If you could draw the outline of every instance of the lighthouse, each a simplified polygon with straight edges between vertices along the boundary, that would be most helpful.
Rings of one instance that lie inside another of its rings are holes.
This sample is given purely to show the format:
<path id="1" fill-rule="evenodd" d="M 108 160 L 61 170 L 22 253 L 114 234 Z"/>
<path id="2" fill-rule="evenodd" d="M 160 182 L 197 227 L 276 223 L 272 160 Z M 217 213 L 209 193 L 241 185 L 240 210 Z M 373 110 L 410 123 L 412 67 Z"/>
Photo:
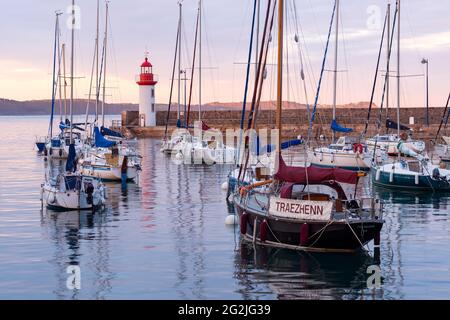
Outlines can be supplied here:
<path id="1" fill-rule="evenodd" d="M 144 61 L 141 65 L 140 70 L 140 74 L 136 78 L 136 82 L 139 86 L 139 125 L 145 127 L 152 127 L 156 126 L 156 120 L 155 97 L 155 86 L 157 83 L 156 77 L 153 73 L 153 67 L 146 56 Z"/>

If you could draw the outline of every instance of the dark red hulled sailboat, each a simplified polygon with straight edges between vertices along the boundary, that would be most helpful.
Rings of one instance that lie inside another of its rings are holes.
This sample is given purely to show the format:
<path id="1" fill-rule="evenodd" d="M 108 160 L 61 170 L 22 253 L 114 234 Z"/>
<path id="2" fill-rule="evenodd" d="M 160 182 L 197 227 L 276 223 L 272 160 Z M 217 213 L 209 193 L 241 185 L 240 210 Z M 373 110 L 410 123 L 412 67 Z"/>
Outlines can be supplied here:
<path id="1" fill-rule="evenodd" d="M 375 240 L 375 245 L 379 244 L 379 236 L 383 224 L 381 203 L 373 198 L 359 199 L 349 199 L 340 183 L 353 184 L 356 188 L 359 178 L 359 173 L 341 169 L 326 169 L 312 166 L 307 168 L 287 166 L 280 157 L 279 169 L 273 180 L 267 181 L 267 184 L 271 184 L 270 188 L 261 190 L 262 182 L 257 186 L 242 187 L 234 198 L 236 209 L 240 219 L 240 229 L 245 239 L 260 244 L 282 247 L 300 250 L 342 252 L 353 252 L 360 249 L 371 240 Z"/>
<path id="2" fill-rule="evenodd" d="M 375 245 L 379 245 L 380 230 L 383 224 L 381 203 L 373 198 L 359 199 L 347 196 L 342 184 L 351 184 L 355 187 L 351 195 L 356 196 L 356 189 L 361 173 L 335 168 L 328 169 L 316 167 L 288 167 L 281 156 L 283 89 L 283 54 L 284 0 L 268 3 L 259 61 L 257 76 L 253 94 L 252 107 L 248 116 L 248 129 L 255 129 L 259 106 L 259 99 L 263 85 L 271 29 L 274 19 L 276 6 L 278 6 L 278 43 L 276 125 L 278 139 L 276 157 L 278 163 L 273 179 L 246 186 L 242 174 L 246 172 L 249 156 L 249 139 L 245 139 L 245 164 L 240 169 L 238 180 L 238 190 L 234 195 L 234 205 L 239 216 L 241 232 L 246 239 L 259 244 L 301 250 L 337 252 L 353 252 L 360 249 L 371 240 L 375 240 Z M 311 121 L 308 133 L 308 142 L 311 137 Z M 313 114 L 314 115 L 317 105 L 317 94 Z"/>

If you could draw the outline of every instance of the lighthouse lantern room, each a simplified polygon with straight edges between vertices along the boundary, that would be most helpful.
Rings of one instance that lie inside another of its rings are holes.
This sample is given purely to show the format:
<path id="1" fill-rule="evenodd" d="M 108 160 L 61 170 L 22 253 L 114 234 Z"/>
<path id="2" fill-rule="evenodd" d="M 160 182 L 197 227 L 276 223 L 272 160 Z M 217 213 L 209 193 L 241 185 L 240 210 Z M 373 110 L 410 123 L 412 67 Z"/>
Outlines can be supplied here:
<path id="1" fill-rule="evenodd" d="M 139 86 L 139 116 L 140 126 L 146 126 L 151 127 L 156 126 L 156 117 L 155 94 L 155 86 L 157 83 L 156 75 L 153 74 L 153 67 L 146 55 L 145 60 L 141 65 L 140 70 L 140 74 L 136 78 L 136 82 Z"/>

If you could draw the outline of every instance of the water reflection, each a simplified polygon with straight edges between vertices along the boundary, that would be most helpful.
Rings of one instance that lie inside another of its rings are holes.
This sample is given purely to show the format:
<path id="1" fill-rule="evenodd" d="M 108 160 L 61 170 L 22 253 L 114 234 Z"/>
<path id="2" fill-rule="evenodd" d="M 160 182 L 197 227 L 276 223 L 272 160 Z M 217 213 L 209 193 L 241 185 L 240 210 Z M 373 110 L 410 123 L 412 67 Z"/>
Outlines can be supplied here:
<path id="1" fill-rule="evenodd" d="M 274 292 L 277 299 L 340 299 L 344 297 L 348 299 L 357 299 L 365 295 L 364 290 L 368 291 L 367 286 L 367 275 L 366 271 L 368 266 L 374 264 L 374 259 L 365 253 L 353 254 L 329 254 L 298 252 L 290 250 L 260 246 L 254 246 L 246 242 L 241 242 L 240 247 L 236 255 L 236 265 L 239 266 L 236 276 L 242 288 L 241 294 L 244 299 L 249 299 L 255 295 L 260 295 L 264 296 L 264 292 Z"/>
<path id="2" fill-rule="evenodd" d="M 57 287 L 54 291 L 55 296 L 59 299 L 80 299 L 80 290 L 68 290 L 66 283 L 68 275 L 65 271 L 69 265 L 80 266 L 83 276 L 83 269 L 87 265 L 94 270 L 94 277 L 90 279 L 90 283 L 86 283 L 86 278 L 83 277 L 82 286 L 88 286 L 96 289 L 89 298 L 94 299 L 104 299 L 111 291 L 111 281 L 115 276 L 109 269 L 109 264 L 110 256 L 109 247 L 108 230 L 103 225 L 105 221 L 104 213 L 95 213 L 85 212 L 81 213 L 75 212 L 60 212 L 44 211 L 41 217 L 41 223 L 49 240 L 54 243 L 54 249 L 53 258 L 49 261 L 54 267 Z M 85 252 L 90 252 L 89 261 L 82 260 Z"/>
<path id="3" fill-rule="evenodd" d="M 45 210 L 41 211 L 39 189 L 46 173 L 53 176 L 64 171 L 64 161 L 47 161 L 33 152 L 34 136 L 46 131 L 48 126 L 47 117 L 0 118 L 4 134 L 0 146 L 0 238 L 0 298 L 9 299 L 292 299 L 424 299 L 444 299 L 450 297 L 448 282 L 450 265 L 446 243 L 450 240 L 450 194 L 416 194 L 378 189 L 372 190 L 370 180 L 362 179 L 357 193 L 364 195 L 373 193 L 382 199 L 385 205 L 385 224 L 382 231 L 380 265 L 383 278 L 383 289 L 374 291 L 366 288 L 367 266 L 378 262 L 373 259 L 373 247 L 369 255 L 325 255 L 294 252 L 242 244 L 238 226 L 224 227 L 226 214 L 234 212 L 234 207 L 225 201 L 225 195 L 220 188 L 228 173 L 230 167 L 179 166 L 159 152 L 159 140 L 139 140 L 138 147 L 143 156 L 143 169 L 139 184 L 128 183 L 124 189 L 120 184 L 108 183 L 107 209 L 102 212 L 75 212 L 57 213 Z M 66 269 L 70 264 L 81 266 L 81 291 L 68 290 Z M 20 174 L 16 174 L 20 158 Z"/>

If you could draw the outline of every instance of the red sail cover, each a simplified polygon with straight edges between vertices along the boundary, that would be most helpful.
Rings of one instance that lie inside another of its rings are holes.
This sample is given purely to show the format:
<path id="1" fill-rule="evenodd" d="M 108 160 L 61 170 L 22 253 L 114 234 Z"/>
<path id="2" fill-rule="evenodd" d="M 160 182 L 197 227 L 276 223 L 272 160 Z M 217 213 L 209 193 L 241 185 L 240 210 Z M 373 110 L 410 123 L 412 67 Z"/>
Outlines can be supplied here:
<path id="1" fill-rule="evenodd" d="M 275 177 L 276 180 L 290 183 L 301 184 L 321 184 L 330 181 L 336 181 L 342 183 L 357 184 L 358 180 L 358 174 L 357 172 L 336 168 L 323 168 L 311 166 L 306 168 L 304 167 L 288 167 L 281 156 L 279 158 L 279 166 L 278 171 Z"/>
<path id="2" fill-rule="evenodd" d="M 201 123 L 201 127 L 203 131 L 207 131 L 211 129 L 203 120 Z"/>

